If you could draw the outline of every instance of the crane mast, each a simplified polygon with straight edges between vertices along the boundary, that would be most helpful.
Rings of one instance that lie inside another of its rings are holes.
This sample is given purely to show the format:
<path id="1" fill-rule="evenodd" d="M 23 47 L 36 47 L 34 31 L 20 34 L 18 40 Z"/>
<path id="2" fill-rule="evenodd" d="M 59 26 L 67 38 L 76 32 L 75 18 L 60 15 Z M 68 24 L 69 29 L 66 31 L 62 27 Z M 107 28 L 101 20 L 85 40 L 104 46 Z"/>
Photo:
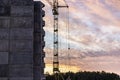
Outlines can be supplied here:
<path id="1" fill-rule="evenodd" d="M 53 0 L 53 8 L 52 12 L 53 10 L 54 20 L 54 45 L 53 58 L 53 72 L 54 74 L 59 73 L 59 51 L 58 53 L 59 48 L 58 35 L 58 21 L 59 17 L 58 19 L 59 13 L 58 9 L 60 8 L 64 8 L 67 7 L 68 9 L 68 5 L 64 6 L 59 6 L 58 0 Z"/>
<path id="2" fill-rule="evenodd" d="M 65 6 L 59 6 L 59 1 L 57 0 L 53 0 L 53 5 L 49 0 L 45 0 L 52 6 L 52 10 L 54 18 L 54 25 L 53 23 L 54 31 L 54 41 L 53 45 L 54 43 L 53 56 L 53 73 L 55 76 L 55 80 L 59 80 L 59 72 L 60 74 L 59 67 L 59 54 L 58 49 L 59 51 L 59 46 L 58 33 L 58 28 L 59 26 L 58 25 L 59 13 L 58 9 L 61 8 L 68 8 L 68 7 L 67 3 Z M 64 80 L 63 77 L 62 79 Z M 66 0 L 64 0 L 64 1 L 65 1 Z"/>
<path id="3" fill-rule="evenodd" d="M 58 0 L 53 0 L 53 8 L 52 12 L 53 10 L 54 20 L 54 45 L 53 58 L 53 72 L 54 74 L 59 73 L 59 62 L 58 55 L 59 57 L 58 50 L 58 14 L 59 16 L 58 9 Z"/>

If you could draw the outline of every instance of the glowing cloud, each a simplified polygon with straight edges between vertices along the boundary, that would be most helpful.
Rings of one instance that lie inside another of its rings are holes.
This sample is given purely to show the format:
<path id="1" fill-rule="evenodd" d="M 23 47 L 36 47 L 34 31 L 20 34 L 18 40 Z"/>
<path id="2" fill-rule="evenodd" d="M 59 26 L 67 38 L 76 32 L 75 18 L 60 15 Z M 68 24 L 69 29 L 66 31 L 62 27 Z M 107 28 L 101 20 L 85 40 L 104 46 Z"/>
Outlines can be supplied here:
<path id="1" fill-rule="evenodd" d="M 120 21 L 120 0 L 66 0 L 70 7 L 70 40 L 69 38 L 71 50 L 70 51 L 71 59 L 71 63 L 75 63 L 73 64 L 71 64 L 71 66 L 78 67 L 74 70 L 103 70 L 111 72 L 115 72 L 119 74 L 120 74 L 120 69 L 118 68 L 120 59 Z M 48 69 L 52 61 L 53 41 L 53 23 L 52 19 L 53 19 L 51 8 L 45 0 L 42 1 L 46 4 L 45 10 L 46 12 L 45 22 L 46 20 L 46 27 L 44 28 L 46 32 L 46 38 L 45 36 L 46 42 L 46 49 L 45 47 L 46 55 L 46 63 L 48 63 L 47 67 L 47 71 Z M 64 17 L 65 15 L 65 10 L 61 10 L 60 8 L 60 17 L 59 26 L 60 24 L 59 32 L 59 36 L 61 44 L 60 49 L 63 52 L 60 52 L 60 57 L 66 57 L 66 58 L 60 58 L 61 64 L 61 65 L 65 65 L 65 60 L 67 60 L 67 54 L 66 41 L 66 34 L 67 34 L 65 26 L 66 26 L 66 22 Z M 61 5 L 65 4 L 60 0 L 60 5 Z"/>

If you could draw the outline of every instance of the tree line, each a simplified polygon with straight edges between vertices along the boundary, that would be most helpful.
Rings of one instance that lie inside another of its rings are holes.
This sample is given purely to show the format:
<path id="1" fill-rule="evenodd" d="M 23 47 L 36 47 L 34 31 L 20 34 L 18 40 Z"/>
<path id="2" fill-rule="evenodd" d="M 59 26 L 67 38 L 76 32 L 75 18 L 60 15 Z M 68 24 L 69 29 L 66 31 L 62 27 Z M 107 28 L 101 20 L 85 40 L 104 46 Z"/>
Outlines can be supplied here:
<path id="1" fill-rule="evenodd" d="M 86 71 L 82 72 L 79 72 L 75 73 L 71 72 L 63 73 L 59 74 L 59 80 L 63 80 L 62 78 L 63 76 L 64 80 L 120 80 L 120 76 L 114 73 L 107 73 L 103 71 L 101 72 L 91 72 Z M 55 76 L 54 75 L 46 74 L 46 80 L 55 80 Z"/>

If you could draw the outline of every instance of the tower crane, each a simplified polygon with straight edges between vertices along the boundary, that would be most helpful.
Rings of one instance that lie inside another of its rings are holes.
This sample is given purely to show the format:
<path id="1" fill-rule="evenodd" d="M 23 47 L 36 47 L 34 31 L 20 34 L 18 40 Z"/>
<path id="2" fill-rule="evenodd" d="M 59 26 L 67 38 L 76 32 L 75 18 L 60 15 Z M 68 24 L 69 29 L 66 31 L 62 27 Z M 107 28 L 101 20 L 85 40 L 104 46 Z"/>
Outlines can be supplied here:
<path id="1" fill-rule="evenodd" d="M 56 75 L 56 79 L 54 80 L 59 80 L 59 78 L 57 78 L 58 73 L 60 72 L 59 69 L 59 55 L 58 51 L 59 49 L 58 44 L 59 46 L 58 37 L 58 29 L 59 25 L 58 27 L 59 12 L 59 8 L 68 8 L 69 6 L 67 4 L 63 5 L 59 5 L 59 1 L 57 0 L 53 0 L 53 3 L 48 0 L 46 0 L 52 7 L 52 11 L 54 18 L 54 25 L 53 23 L 54 31 L 54 41 L 53 45 L 54 43 L 53 57 L 53 74 Z M 66 3 L 67 2 L 65 2 L 65 3 Z M 65 0 L 64 0 L 64 1 L 65 1 Z"/>

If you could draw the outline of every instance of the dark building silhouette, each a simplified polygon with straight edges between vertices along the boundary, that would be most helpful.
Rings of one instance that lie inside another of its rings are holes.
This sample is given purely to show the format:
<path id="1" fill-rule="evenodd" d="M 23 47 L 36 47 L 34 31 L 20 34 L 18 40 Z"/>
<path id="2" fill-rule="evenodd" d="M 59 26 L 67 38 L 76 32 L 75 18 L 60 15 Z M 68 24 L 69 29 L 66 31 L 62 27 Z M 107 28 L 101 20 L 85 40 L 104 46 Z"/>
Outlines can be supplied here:
<path id="1" fill-rule="evenodd" d="M 44 62 L 45 53 L 44 53 L 43 49 L 45 45 L 44 39 L 45 33 L 43 29 L 43 27 L 45 24 L 45 22 L 41 19 L 44 17 L 45 13 L 42 9 L 44 6 L 44 4 L 38 1 L 28 0 L 0 0 L 0 80 L 43 80 L 45 79 L 44 72 L 45 63 Z"/>

